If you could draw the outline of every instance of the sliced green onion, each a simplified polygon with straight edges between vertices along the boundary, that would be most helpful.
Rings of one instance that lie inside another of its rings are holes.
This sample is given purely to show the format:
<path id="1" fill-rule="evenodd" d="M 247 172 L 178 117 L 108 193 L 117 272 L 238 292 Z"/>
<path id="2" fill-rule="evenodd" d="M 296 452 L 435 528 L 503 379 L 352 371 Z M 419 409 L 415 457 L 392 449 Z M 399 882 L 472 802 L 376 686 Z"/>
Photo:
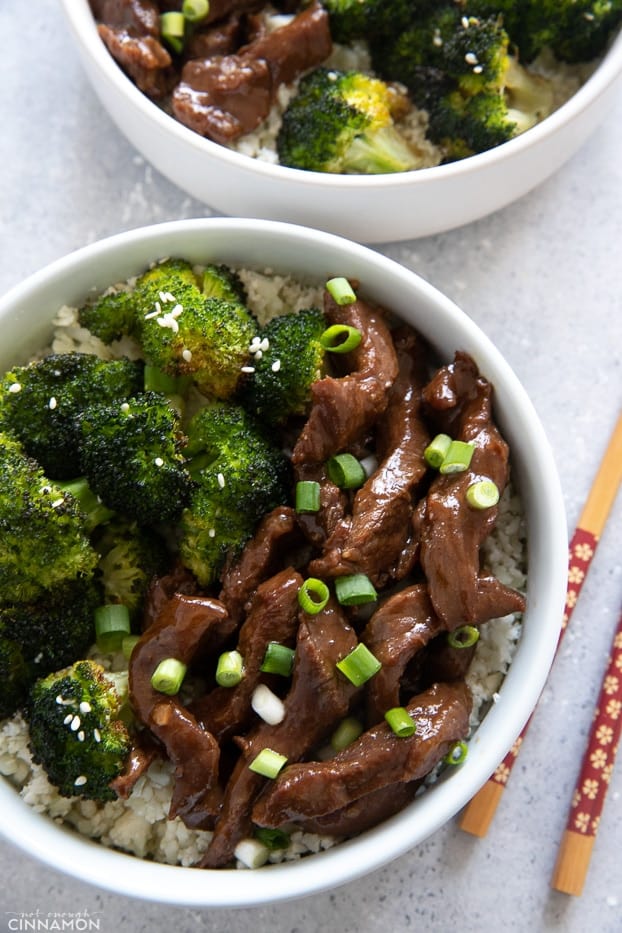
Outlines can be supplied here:
<path id="1" fill-rule="evenodd" d="M 287 757 L 278 753 L 271 749 L 266 747 L 259 752 L 259 753 L 249 765 L 250 770 L 263 776 L 271 779 L 275 779 L 287 761 Z"/>
<path id="2" fill-rule="evenodd" d="M 121 648 L 124 658 L 129 661 L 134 648 L 137 643 L 140 639 L 138 635 L 131 635 L 124 637 L 121 644 Z"/>
<path id="3" fill-rule="evenodd" d="M 284 849 L 288 847 L 290 842 L 290 837 L 288 833 L 276 828 L 262 827 L 258 827 L 255 831 L 254 835 L 256 839 L 270 850 L 275 851 Z"/>
<path id="4" fill-rule="evenodd" d="M 241 862 L 249 869 L 256 869 L 261 867 L 267 862 L 269 855 L 269 848 L 259 840 L 252 838 L 247 838 L 240 841 L 237 845 L 234 851 L 235 858 Z"/>
<path id="5" fill-rule="evenodd" d="M 381 663 L 370 651 L 364 643 L 359 643 L 353 651 L 336 664 L 337 668 L 356 686 L 362 685 L 374 676 L 381 668 Z"/>
<path id="6" fill-rule="evenodd" d="M 335 590 L 338 601 L 341 605 L 359 605 L 375 601 L 377 598 L 377 593 L 372 583 L 366 575 L 362 574 L 354 574 L 335 578 Z"/>
<path id="7" fill-rule="evenodd" d="M 367 478 L 367 475 L 363 466 L 358 459 L 348 452 L 331 457 L 327 462 L 326 467 L 328 475 L 332 482 L 340 488 L 345 489 L 356 489 L 363 485 Z"/>
<path id="8" fill-rule="evenodd" d="M 404 707 L 394 707 L 385 712 L 385 719 L 396 736 L 403 738 L 412 736 L 416 731 L 416 723 L 413 721 L 408 712 Z"/>
<path id="9" fill-rule="evenodd" d="M 183 47 L 183 41 L 185 30 L 185 18 L 183 12 L 172 11 L 160 14 L 160 31 L 162 39 L 169 45 L 172 50 L 178 53 L 182 51 Z"/>
<path id="10" fill-rule="evenodd" d="M 276 642 L 269 642 L 266 649 L 260 669 L 262 672 L 276 674 L 287 677 L 291 676 L 294 661 L 295 651 L 291 648 Z"/>
<path id="11" fill-rule="evenodd" d="M 121 649 L 123 640 L 131 631 L 129 611 L 127 606 L 120 604 L 109 604 L 95 608 L 94 616 L 97 647 L 104 652 L 117 651 Z"/>
<path id="12" fill-rule="evenodd" d="M 158 664 L 151 677 L 151 686 L 159 692 L 169 695 L 176 695 L 179 691 L 186 673 L 187 668 L 185 664 L 179 660 L 174 658 L 168 658 L 163 660 Z"/>
<path id="13" fill-rule="evenodd" d="M 462 741 L 457 741 L 452 745 L 444 759 L 444 762 L 451 765 L 458 765 L 463 763 L 467 757 L 468 753 L 468 746 L 466 742 Z"/>
<path id="14" fill-rule="evenodd" d="M 320 507 L 320 483 L 313 481 L 300 481 L 296 483 L 295 494 L 295 510 L 299 513 L 314 513 L 319 511 Z"/>
<path id="15" fill-rule="evenodd" d="M 185 18 L 190 22 L 197 22 L 202 20 L 208 15 L 210 7 L 208 0 L 184 0 L 182 7 L 182 12 Z"/>
<path id="16" fill-rule="evenodd" d="M 490 508 L 496 505 L 499 500 L 499 489 L 493 481 L 487 480 L 482 480 L 469 486 L 466 493 L 466 498 L 469 506 L 477 510 L 482 510 Z"/>
<path id="17" fill-rule="evenodd" d="M 465 648 L 473 646 L 478 640 L 480 636 L 479 630 L 475 627 L 470 625 L 464 625 L 457 628 L 448 634 L 447 639 L 449 645 L 454 648 Z"/>
<path id="18" fill-rule="evenodd" d="M 334 277 L 326 282 L 326 288 L 329 293 L 335 302 L 340 306 L 350 304 L 356 301 L 356 295 L 349 281 L 344 277 Z"/>
<path id="19" fill-rule="evenodd" d="M 356 348 L 360 343 L 362 339 L 361 331 L 348 325 L 336 324 L 327 328 L 320 336 L 320 344 L 326 351 L 338 353 L 347 353 Z"/>
<path id="20" fill-rule="evenodd" d="M 316 578 L 308 578 L 303 583 L 298 592 L 298 600 L 299 604 L 304 611 L 310 614 L 317 614 L 323 610 L 328 602 L 330 594 L 328 586 L 322 581 Z"/>
<path id="21" fill-rule="evenodd" d="M 452 442 L 449 435 L 441 433 L 435 436 L 428 446 L 424 449 L 424 458 L 428 465 L 435 469 L 439 469 L 448 453 Z"/>
<path id="22" fill-rule="evenodd" d="M 471 443 L 453 440 L 445 457 L 439 469 L 441 474 L 451 474 L 465 471 L 469 467 L 474 451 L 474 445 Z"/>
<path id="23" fill-rule="evenodd" d="M 355 717 L 351 716 L 344 719 L 338 726 L 333 733 L 330 739 L 330 745 L 335 752 L 339 752 L 353 743 L 363 732 L 363 724 Z"/>
<path id="24" fill-rule="evenodd" d="M 243 659 L 241 654 L 236 650 L 223 652 L 219 657 L 215 675 L 216 682 L 221 686 L 226 687 L 233 687 L 240 683 L 243 677 Z"/>
<path id="25" fill-rule="evenodd" d="M 283 701 L 275 694 L 271 691 L 267 685 L 261 683 L 256 686 L 251 698 L 251 707 L 258 716 L 270 725 L 276 725 L 284 720 L 285 714 L 285 707 Z"/>

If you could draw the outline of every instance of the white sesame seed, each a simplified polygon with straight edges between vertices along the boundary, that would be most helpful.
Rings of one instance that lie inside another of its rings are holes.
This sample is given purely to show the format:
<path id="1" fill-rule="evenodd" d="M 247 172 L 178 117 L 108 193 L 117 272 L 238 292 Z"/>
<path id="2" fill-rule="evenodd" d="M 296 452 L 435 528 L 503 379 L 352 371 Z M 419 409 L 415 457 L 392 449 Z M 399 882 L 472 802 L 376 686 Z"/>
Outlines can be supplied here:
<path id="1" fill-rule="evenodd" d="M 144 317 L 145 320 L 149 320 L 159 316 L 161 314 L 161 310 L 159 307 L 159 309 L 145 314 Z"/>
<path id="2" fill-rule="evenodd" d="M 261 338 L 257 336 L 254 336 L 249 346 L 249 352 L 253 353 L 260 347 L 261 343 Z"/>
<path id="3" fill-rule="evenodd" d="M 278 359 L 273 362 L 271 366 L 271 370 L 275 373 L 279 371 L 281 367 L 281 363 L 280 359 Z"/>
<path id="4" fill-rule="evenodd" d="M 469 18 L 465 16 L 463 16 L 461 20 L 461 25 L 462 23 L 463 28 L 467 29 L 470 25 Z"/>
<path id="5" fill-rule="evenodd" d="M 56 696 L 56 703 L 60 705 L 64 705 L 65 702 L 63 697 L 60 694 Z"/>
<path id="6" fill-rule="evenodd" d="M 164 462 L 162 458 L 160 457 L 156 457 L 154 461 L 154 464 L 158 467 L 159 467 L 163 466 Z"/>
<path id="7" fill-rule="evenodd" d="M 475 53 L 471 52 L 467 52 L 465 55 L 465 60 L 467 64 L 474 65 L 478 64 L 478 59 Z"/>
<path id="8" fill-rule="evenodd" d="M 159 294 L 160 302 L 165 303 L 169 300 L 166 292 L 160 291 Z"/>
<path id="9" fill-rule="evenodd" d="M 44 485 L 41 489 L 41 494 L 45 495 L 49 494 L 53 491 L 52 490 L 51 486 L 47 485 Z"/>
<path id="10" fill-rule="evenodd" d="M 36 664 L 41 663 L 41 662 L 43 658 L 43 652 L 39 652 L 35 657 L 34 659 L 34 663 Z"/>
<path id="11" fill-rule="evenodd" d="M 186 348 L 182 352 L 182 357 L 186 362 L 190 362 L 192 358 L 192 352 L 191 350 Z"/>
<path id="12" fill-rule="evenodd" d="M 255 351 L 254 355 L 254 359 L 258 361 L 262 359 L 263 355 L 263 350 L 259 349 Z"/>
<path id="13" fill-rule="evenodd" d="M 85 734 L 83 730 L 82 730 L 78 733 L 77 737 L 80 742 L 84 742 L 85 738 Z"/>
<path id="14" fill-rule="evenodd" d="M 211 538 L 214 538 L 216 533 L 216 532 L 214 528 L 210 528 L 208 532 L 208 536 Z"/>
<path id="15" fill-rule="evenodd" d="M 15 382 L 10 385 L 8 389 L 9 392 L 15 394 L 20 392 L 22 388 L 21 384 L 17 382 Z"/>
<path id="16" fill-rule="evenodd" d="M 594 14 L 586 11 L 583 15 L 586 20 L 589 21 L 593 21 L 595 18 Z"/>
<path id="17" fill-rule="evenodd" d="M 71 723 L 71 730 L 75 732 L 76 731 L 80 728 L 81 722 L 80 717 L 76 715 L 74 715 L 72 720 Z"/>
<path id="18" fill-rule="evenodd" d="M 437 29 L 434 34 L 432 39 L 433 43 L 436 47 L 440 47 L 443 45 L 443 41 L 440 33 Z"/>
<path id="19" fill-rule="evenodd" d="M 93 736 L 95 740 L 95 742 L 100 743 L 101 741 L 101 734 L 99 729 L 95 728 L 93 731 Z"/>
<path id="20" fill-rule="evenodd" d="M 474 74 L 481 74 L 483 71 L 483 67 L 481 64 L 477 64 L 479 65 L 474 66 L 472 70 Z"/>
<path id="21" fill-rule="evenodd" d="M 64 498 L 60 498 L 55 500 L 51 503 L 51 508 L 57 508 L 64 504 Z"/>
<path id="22" fill-rule="evenodd" d="M 87 782 L 87 777 L 83 775 L 81 775 L 76 778 L 74 782 L 74 786 L 84 786 Z"/>
<path id="23" fill-rule="evenodd" d="M 178 303 L 177 303 L 174 308 L 170 311 L 170 314 L 175 318 L 179 317 L 182 313 L 184 309 L 182 305 Z"/>
<path id="24" fill-rule="evenodd" d="M 68 725 L 72 720 L 74 715 L 70 713 L 64 718 L 63 723 L 64 725 Z"/>
<path id="25" fill-rule="evenodd" d="M 245 366 L 241 367 L 241 372 L 248 373 L 253 373 L 255 372 L 255 368 L 251 366 Z"/>
<path id="26" fill-rule="evenodd" d="M 221 489 L 225 487 L 225 478 L 222 472 L 221 472 L 217 474 L 217 478 L 218 484 Z"/>
<path id="27" fill-rule="evenodd" d="M 122 403 L 120 407 L 122 412 L 124 413 L 128 413 L 130 409 L 130 407 L 129 403 L 125 402 L 123 403 Z"/>
<path id="28" fill-rule="evenodd" d="M 56 409 L 57 405 L 57 400 L 54 396 L 49 399 L 48 406 L 50 410 L 52 410 Z"/>
<path id="29" fill-rule="evenodd" d="M 85 714 L 91 712 L 92 706 L 91 708 L 91 704 L 87 701 L 82 701 L 79 706 L 79 709 L 81 713 Z"/>
<path id="30" fill-rule="evenodd" d="M 161 314 L 162 313 L 162 309 L 161 305 L 159 301 L 156 301 L 154 306 L 156 311 Z"/>
<path id="31" fill-rule="evenodd" d="M 269 348 L 270 344 L 268 338 L 264 337 L 261 341 L 259 347 L 262 351 L 266 352 Z"/>

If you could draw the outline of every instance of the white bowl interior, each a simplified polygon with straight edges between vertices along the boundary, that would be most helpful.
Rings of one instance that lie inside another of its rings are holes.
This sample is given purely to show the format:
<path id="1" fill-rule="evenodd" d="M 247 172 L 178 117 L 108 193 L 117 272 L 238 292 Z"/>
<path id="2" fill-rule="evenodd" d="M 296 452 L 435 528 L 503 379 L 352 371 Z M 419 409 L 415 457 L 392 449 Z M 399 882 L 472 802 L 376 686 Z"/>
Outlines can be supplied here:
<path id="1" fill-rule="evenodd" d="M 53 315 L 62 304 L 80 304 L 93 288 L 98 290 L 141 271 L 152 261 L 172 254 L 203 263 L 209 258 L 324 280 L 334 273 L 360 279 L 367 296 L 394 311 L 428 338 L 443 361 L 452 359 L 456 348 L 469 352 L 495 388 L 495 415 L 511 447 L 514 476 L 526 506 L 529 569 L 527 603 L 522 639 L 497 701 L 475 734 L 467 761 L 398 815 L 356 839 L 300 861 L 246 872 L 206 871 L 155 864 L 109 850 L 65 830 L 29 809 L 6 782 L 0 782 L 1 833 L 32 855 L 77 878 L 131 896 L 180 905 L 213 906 L 248 906 L 300 896 L 344 883 L 391 860 L 426 838 L 459 810 L 493 772 L 522 729 L 536 703 L 547 676 L 557 642 L 566 590 L 567 538 L 564 506 L 554 459 L 540 423 L 523 388 L 495 347 L 459 308 L 421 278 L 378 253 L 335 236 L 287 224 L 235 219 L 211 219 L 174 222 L 124 233 L 85 247 L 44 269 L 0 299 L 0 325 L 3 335 L 0 366 L 5 369 L 48 340 Z"/>
<path id="2" fill-rule="evenodd" d="M 447 165 L 406 173 L 378 176 L 344 176 L 300 171 L 251 159 L 204 139 L 167 115 L 136 88 L 115 63 L 98 36 L 87 0 L 61 0 L 87 75 L 101 101 L 124 135 L 161 173 L 197 199 L 226 214 L 287 221 L 307 225 L 371 243 L 397 241 L 435 234 L 477 220 L 523 196 L 559 168 L 579 147 L 608 112 L 622 73 L 622 35 L 618 38 L 598 69 L 576 95 L 539 125 L 496 149 Z"/>

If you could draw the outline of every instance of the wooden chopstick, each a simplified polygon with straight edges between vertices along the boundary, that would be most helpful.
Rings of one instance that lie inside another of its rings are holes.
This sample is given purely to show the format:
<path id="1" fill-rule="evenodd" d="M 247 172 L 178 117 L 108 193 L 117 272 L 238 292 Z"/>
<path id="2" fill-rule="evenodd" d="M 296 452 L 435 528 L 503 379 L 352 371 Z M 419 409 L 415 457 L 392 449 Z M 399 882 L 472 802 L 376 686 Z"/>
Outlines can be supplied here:
<path id="1" fill-rule="evenodd" d="M 558 651 L 597 548 L 599 539 L 605 525 L 622 479 L 622 412 L 618 419 L 597 472 L 570 543 L 568 581 L 566 605 L 557 647 Z M 530 724 L 530 717 L 512 748 L 480 790 L 471 800 L 464 810 L 459 824 L 461 829 L 479 837 L 485 836 L 491 823 L 517 757 L 519 749 Z"/>
<path id="2" fill-rule="evenodd" d="M 589 866 L 590 859 L 600 820 L 622 730 L 622 617 L 621 613 L 613 640 L 611 651 L 600 689 L 595 713 L 574 794 L 551 883 L 554 888 L 562 892 L 574 895 L 581 894 Z"/>

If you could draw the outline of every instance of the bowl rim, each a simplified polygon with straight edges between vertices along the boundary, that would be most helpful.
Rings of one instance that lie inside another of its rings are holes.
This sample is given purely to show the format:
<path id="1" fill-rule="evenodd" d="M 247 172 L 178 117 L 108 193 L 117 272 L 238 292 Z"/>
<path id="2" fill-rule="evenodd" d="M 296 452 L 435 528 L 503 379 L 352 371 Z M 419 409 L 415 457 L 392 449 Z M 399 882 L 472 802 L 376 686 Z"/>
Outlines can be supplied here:
<path id="1" fill-rule="evenodd" d="M 136 249 L 136 266 L 170 254 L 175 243 L 210 244 L 215 254 L 219 243 L 243 242 L 262 237 L 261 250 L 293 247 L 302 256 L 316 249 L 375 276 L 389 276 L 391 291 L 435 308 L 445 327 L 456 327 L 456 338 L 477 348 L 478 363 L 507 402 L 521 425 L 521 449 L 530 453 L 523 463 L 532 496 L 529 521 L 537 531 L 529 542 L 528 613 L 538 615 L 540 627 L 530 626 L 522 642 L 537 643 L 537 651 L 518 648 L 495 703 L 471 739 L 473 753 L 459 769 L 446 776 L 402 812 L 360 836 L 307 858 L 240 874 L 234 870 L 208 871 L 151 862 L 104 847 L 57 825 L 31 809 L 5 780 L 0 781 L 1 834 L 32 856 L 80 880 L 130 897 L 179 906 L 247 907 L 293 899 L 342 885 L 383 865 L 408 851 L 446 823 L 493 773 L 531 715 L 547 677 L 556 648 L 566 592 L 567 564 L 567 538 L 565 508 L 555 461 L 538 416 L 522 385 L 493 343 L 457 305 L 419 275 L 382 254 L 340 236 L 289 223 L 236 218 L 200 218 L 141 227 L 102 239 L 76 250 L 34 273 L 0 299 L 0 326 L 22 307 L 41 307 L 31 297 L 57 290 L 58 283 L 70 282 L 77 271 L 104 262 L 126 263 L 130 250 Z"/>
<path id="2" fill-rule="evenodd" d="M 201 136 L 166 113 L 135 86 L 114 60 L 100 38 L 87 0 L 60 0 L 76 37 L 83 46 L 84 53 L 90 56 L 103 78 L 136 107 L 150 123 L 173 136 L 179 143 L 188 145 L 199 153 L 211 156 L 240 171 L 253 173 L 288 184 L 300 183 L 315 188 L 380 190 L 440 183 L 464 178 L 500 161 L 519 157 L 524 151 L 545 141 L 573 120 L 603 94 L 622 72 L 622 29 L 618 34 L 593 72 L 577 92 L 548 117 L 520 135 L 492 149 L 448 164 L 418 169 L 408 172 L 379 175 L 343 175 L 299 170 L 260 160 L 228 148 Z"/>

